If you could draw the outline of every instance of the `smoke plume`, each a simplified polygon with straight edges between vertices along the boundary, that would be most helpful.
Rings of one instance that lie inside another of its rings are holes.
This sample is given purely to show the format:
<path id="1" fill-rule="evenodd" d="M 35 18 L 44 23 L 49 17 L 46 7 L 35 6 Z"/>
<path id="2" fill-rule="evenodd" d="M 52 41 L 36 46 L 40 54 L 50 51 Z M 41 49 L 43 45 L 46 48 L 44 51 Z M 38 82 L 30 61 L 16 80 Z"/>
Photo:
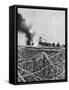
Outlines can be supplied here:
<path id="1" fill-rule="evenodd" d="M 27 43 L 25 44 L 30 45 L 30 43 L 32 39 L 32 36 L 34 35 L 31 35 L 30 30 L 31 26 L 27 26 L 25 22 L 26 20 L 22 17 L 23 16 L 19 14 L 17 15 L 18 17 L 18 31 L 24 33 L 25 33 L 27 39 Z"/>

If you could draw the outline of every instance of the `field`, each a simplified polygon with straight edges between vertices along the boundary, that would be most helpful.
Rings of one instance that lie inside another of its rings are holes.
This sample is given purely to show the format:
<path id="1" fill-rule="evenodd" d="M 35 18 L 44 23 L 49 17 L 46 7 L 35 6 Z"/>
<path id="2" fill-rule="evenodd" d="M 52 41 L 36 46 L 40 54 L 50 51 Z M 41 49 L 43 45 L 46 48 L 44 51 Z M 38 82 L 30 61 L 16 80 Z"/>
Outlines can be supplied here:
<path id="1" fill-rule="evenodd" d="M 19 46 L 18 49 L 18 60 L 17 65 L 18 63 L 17 68 L 18 79 L 17 77 L 18 82 L 27 82 L 36 81 L 51 80 L 57 80 L 64 79 L 65 77 L 65 49 L 63 48 L 56 48 L 40 47 L 31 47 Z"/>

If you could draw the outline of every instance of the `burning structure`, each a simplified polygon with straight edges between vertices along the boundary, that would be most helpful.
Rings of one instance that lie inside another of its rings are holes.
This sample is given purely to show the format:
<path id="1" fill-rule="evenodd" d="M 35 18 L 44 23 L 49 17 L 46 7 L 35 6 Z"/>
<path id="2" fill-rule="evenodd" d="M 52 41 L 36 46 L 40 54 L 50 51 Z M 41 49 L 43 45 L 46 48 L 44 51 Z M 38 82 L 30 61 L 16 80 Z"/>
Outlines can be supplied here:
<path id="1" fill-rule="evenodd" d="M 26 21 L 19 13 L 18 16 L 18 32 L 24 33 L 27 39 L 26 45 L 30 45 L 33 37 L 33 34 L 30 33 L 30 30 L 31 26 L 27 26 L 25 22 Z"/>
<path id="2" fill-rule="evenodd" d="M 46 41 L 45 44 L 44 43 L 43 41 L 42 43 L 42 39 L 41 37 L 41 41 L 39 37 L 37 39 L 37 35 L 36 37 L 35 33 L 36 32 L 32 33 L 30 31 L 32 27 L 31 25 L 27 25 L 26 23 L 26 19 L 25 21 L 24 16 L 23 18 L 21 14 L 18 14 L 18 32 L 20 32 L 24 34 L 25 34 L 27 40 L 25 41 L 27 46 L 28 45 L 31 46 L 29 45 L 34 46 L 38 46 L 40 44 L 41 45 L 46 45 Z M 22 39 L 22 41 L 23 41 L 23 40 Z"/>
<path id="3" fill-rule="evenodd" d="M 32 27 L 31 25 L 27 25 L 26 23 L 26 19 L 24 19 L 24 17 L 20 14 L 18 14 L 18 32 L 25 34 L 26 39 L 25 44 L 25 45 L 32 46 L 48 46 L 49 47 L 54 46 L 55 48 L 55 45 L 50 44 L 52 43 L 47 43 L 47 41 L 41 37 L 39 37 L 34 33 L 36 32 L 31 33 L 33 32 L 30 32 Z M 22 41 L 23 41 L 23 40 L 22 39 Z M 43 40 L 44 40 L 44 41 L 43 42 Z"/>

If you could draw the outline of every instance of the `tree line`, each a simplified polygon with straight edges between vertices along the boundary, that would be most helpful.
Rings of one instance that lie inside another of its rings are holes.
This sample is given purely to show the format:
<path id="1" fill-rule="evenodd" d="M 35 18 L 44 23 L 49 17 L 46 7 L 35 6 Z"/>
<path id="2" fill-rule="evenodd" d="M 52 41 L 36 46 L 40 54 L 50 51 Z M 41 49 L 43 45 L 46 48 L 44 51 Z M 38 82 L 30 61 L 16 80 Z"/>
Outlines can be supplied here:
<path id="1" fill-rule="evenodd" d="M 42 42 L 42 37 L 40 37 L 39 40 L 39 45 L 44 46 L 55 47 L 61 47 L 60 43 L 59 42 L 56 44 L 53 42 L 54 43 Z M 65 47 L 64 43 L 62 46 Z"/>

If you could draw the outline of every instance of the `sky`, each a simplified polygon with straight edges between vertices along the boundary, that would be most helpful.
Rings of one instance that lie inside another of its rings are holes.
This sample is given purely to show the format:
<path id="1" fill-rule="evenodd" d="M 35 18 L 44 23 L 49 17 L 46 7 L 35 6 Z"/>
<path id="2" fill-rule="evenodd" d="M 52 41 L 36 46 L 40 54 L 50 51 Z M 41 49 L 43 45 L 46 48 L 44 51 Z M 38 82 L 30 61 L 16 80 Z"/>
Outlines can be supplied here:
<path id="1" fill-rule="evenodd" d="M 24 19 L 25 17 L 26 23 L 27 25 L 31 25 L 32 27 L 30 31 L 31 33 L 35 32 L 36 34 L 36 38 L 37 40 L 39 36 L 40 38 L 40 36 L 48 42 L 53 42 L 58 43 L 58 42 L 62 44 L 65 44 L 65 11 L 53 10 L 48 10 L 44 9 L 46 10 L 40 9 L 32 9 L 22 8 L 18 8 L 18 13 L 22 15 L 23 17 Z M 24 36 L 26 35 L 24 34 L 18 33 L 18 41 L 19 45 L 22 45 L 25 41 Z"/>

